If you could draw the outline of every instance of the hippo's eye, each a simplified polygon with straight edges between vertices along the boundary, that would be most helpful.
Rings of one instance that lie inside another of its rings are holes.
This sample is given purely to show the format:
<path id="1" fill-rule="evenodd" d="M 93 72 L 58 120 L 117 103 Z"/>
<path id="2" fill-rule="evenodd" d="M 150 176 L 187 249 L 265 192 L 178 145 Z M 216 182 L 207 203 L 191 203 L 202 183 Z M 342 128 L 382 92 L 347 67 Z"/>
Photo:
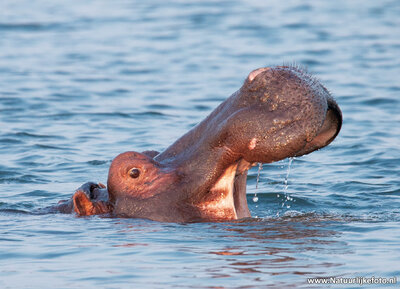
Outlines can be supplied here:
<path id="1" fill-rule="evenodd" d="M 136 168 L 132 168 L 129 172 L 130 177 L 133 178 L 138 178 L 140 174 L 140 170 Z"/>

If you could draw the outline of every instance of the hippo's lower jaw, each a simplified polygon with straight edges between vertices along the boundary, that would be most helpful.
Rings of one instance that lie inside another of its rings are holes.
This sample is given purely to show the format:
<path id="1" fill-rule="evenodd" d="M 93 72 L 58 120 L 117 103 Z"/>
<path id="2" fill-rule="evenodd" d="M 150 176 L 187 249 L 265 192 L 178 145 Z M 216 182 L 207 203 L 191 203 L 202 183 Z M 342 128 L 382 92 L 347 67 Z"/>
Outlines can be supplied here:
<path id="1" fill-rule="evenodd" d="M 289 157 L 303 155 L 326 146 L 336 137 L 340 130 L 342 122 L 341 111 L 326 89 L 317 81 L 301 70 L 291 67 L 275 67 L 258 69 L 250 73 L 242 87 L 213 111 L 207 118 L 161 153 L 148 152 L 144 153 L 126 152 L 116 157 L 110 167 L 107 186 L 108 192 L 103 188 L 101 196 L 109 196 L 108 200 L 100 200 L 86 197 L 91 193 L 79 194 L 75 197 L 75 211 L 82 215 L 110 212 L 116 216 L 122 216 L 144 218 L 160 221 L 182 222 L 206 220 L 233 220 L 250 216 L 246 198 L 246 181 L 248 169 L 257 162 L 269 163 Z"/>

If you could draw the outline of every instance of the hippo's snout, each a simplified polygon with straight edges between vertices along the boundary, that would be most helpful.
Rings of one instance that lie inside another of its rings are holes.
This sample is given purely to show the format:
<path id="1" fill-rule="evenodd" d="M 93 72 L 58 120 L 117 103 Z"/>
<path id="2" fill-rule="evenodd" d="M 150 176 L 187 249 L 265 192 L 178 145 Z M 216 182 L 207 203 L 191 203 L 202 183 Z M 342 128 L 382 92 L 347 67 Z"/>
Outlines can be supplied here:
<path id="1" fill-rule="evenodd" d="M 335 101 L 330 96 L 327 100 L 327 110 L 326 114 L 325 119 L 320 129 L 315 137 L 309 142 L 307 142 L 305 146 L 301 151 L 297 152 L 295 156 L 301 156 L 307 154 L 324 147 L 331 143 L 336 137 L 339 133 L 342 125 L 342 113 L 339 107 Z"/>

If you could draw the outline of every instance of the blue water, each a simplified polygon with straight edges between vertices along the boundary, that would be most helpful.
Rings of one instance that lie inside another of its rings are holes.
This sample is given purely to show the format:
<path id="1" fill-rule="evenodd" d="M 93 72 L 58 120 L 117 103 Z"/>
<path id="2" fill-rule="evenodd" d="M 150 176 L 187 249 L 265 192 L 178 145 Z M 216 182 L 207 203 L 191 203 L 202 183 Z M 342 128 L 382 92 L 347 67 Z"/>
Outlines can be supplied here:
<path id="1" fill-rule="evenodd" d="M 396 277 L 400 277 L 400 1 L 244 1 L 55 1 L 1 0 L 0 8 L 0 288 L 268 288 L 307 287 L 307 277 Z M 253 220 L 222 223 L 174 224 L 135 219 L 116 219 L 55 214 L 49 215 L 33 215 L 28 213 L 70 197 L 77 187 L 88 180 L 106 182 L 109 163 L 117 154 L 129 150 L 162 150 L 203 118 L 223 100 L 240 87 L 247 74 L 256 67 L 293 63 L 305 67 L 322 81 L 336 98 L 343 112 L 344 121 L 341 133 L 329 147 L 293 161 L 286 190 L 287 160 L 263 166 L 256 192 L 257 166 L 251 170 L 248 182 L 248 198 Z M 257 203 L 252 202 L 255 191 L 259 199 Z M 345 285 L 346 288 L 360 288 L 360 285 Z"/>

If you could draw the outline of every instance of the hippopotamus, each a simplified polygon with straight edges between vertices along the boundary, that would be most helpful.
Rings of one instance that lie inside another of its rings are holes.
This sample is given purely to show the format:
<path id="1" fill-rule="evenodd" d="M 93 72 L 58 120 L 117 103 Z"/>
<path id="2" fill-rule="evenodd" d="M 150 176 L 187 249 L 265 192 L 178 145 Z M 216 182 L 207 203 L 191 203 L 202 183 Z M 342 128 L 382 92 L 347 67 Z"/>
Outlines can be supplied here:
<path id="1" fill-rule="evenodd" d="M 249 74 L 240 88 L 224 101 L 201 122 L 162 152 L 150 151 L 141 152 L 131 151 L 121 153 L 110 164 L 107 186 L 90 182 L 80 187 L 69 201 L 61 202 L 57 207 L 60 212 L 74 212 L 80 216 L 103 214 L 120 217 L 142 218 L 165 222 L 224 221 L 251 217 L 246 198 L 246 182 L 248 169 L 257 163 L 270 163 L 290 157 L 302 156 L 324 147 L 333 141 L 340 131 L 342 123 L 342 114 L 339 107 L 326 88 L 317 80 L 301 68 L 289 66 L 277 66 L 256 69 Z"/>

